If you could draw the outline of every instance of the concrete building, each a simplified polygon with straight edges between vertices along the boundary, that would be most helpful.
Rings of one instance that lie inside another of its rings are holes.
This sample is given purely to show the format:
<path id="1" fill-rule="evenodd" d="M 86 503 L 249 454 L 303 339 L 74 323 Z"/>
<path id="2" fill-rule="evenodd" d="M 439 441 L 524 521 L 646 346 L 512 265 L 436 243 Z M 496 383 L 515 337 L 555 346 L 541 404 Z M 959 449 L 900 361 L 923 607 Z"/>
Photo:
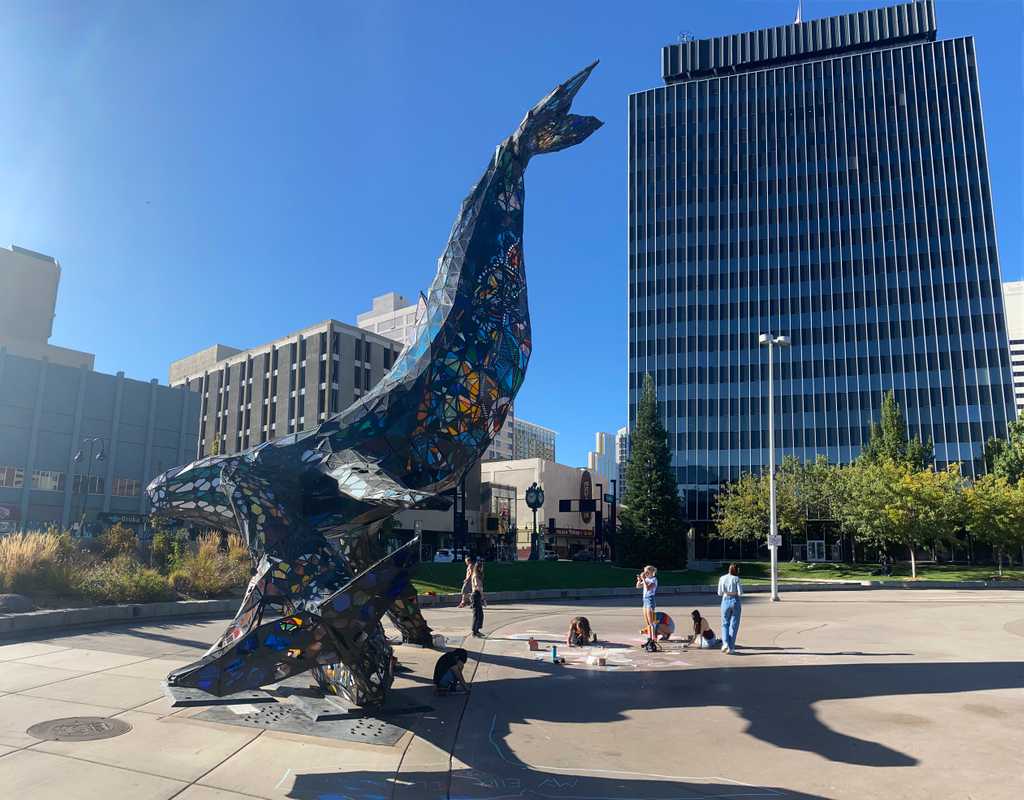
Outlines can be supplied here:
<path id="1" fill-rule="evenodd" d="M 618 494 L 620 498 L 624 496 L 626 485 L 626 468 L 629 460 L 630 452 L 630 443 L 628 427 L 622 427 L 617 431 L 615 439 L 615 451 L 616 463 L 619 475 Z"/>
<path id="2" fill-rule="evenodd" d="M 11 249 L 0 248 L 0 347 L 5 347 L 9 353 L 28 358 L 47 359 L 50 363 L 93 370 L 95 355 L 49 344 L 56 311 L 56 303 L 61 271 L 59 264 L 55 258 L 13 245 Z"/>
<path id="3" fill-rule="evenodd" d="M 425 303 L 420 299 L 418 303 L 410 301 L 395 291 L 373 298 L 371 310 L 357 315 L 357 325 L 360 329 L 381 335 L 399 342 L 404 346 L 409 344 L 415 336 L 415 325 L 419 315 L 425 310 Z"/>
<path id="4" fill-rule="evenodd" d="M 555 460 L 557 432 L 516 416 L 514 406 L 510 409 L 503 426 L 486 452 L 483 460 L 513 460 L 527 458 L 541 458 L 551 461 Z"/>
<path id="5" fill-rule="evenodd" d="M 525 490 L 536 481 L 545 491 L 545 503 L 537 512 L 538 531 L 545 537 L 547 551 L 554 550 L 561 557 L 570 557 L 579 550 L 589 550 L 594 548 L 597 513 L 559 512 L 559 500 L 577 500 L 583 497 L 596 498 L 602 520 L 607 520 L 608 510 L 600 496 L 609 488 L 607 477 L 600 473 L 564 465 L 538 458 L 530 458 L 508 461 L 484 462 L 481 467 L 483 485 L 508 487 L 513 490 L 516 499 L 515 512 L 516 546 L 518 557 L 524 559 L 529 556 L 534 515 L 525 502 Z"/>
<path id="6" fill-rule="evenodd" d="M 265 441 L 313 427 L 369 391 L 391 367 L 402 348 L 397 342 L 335 320 L 327 320 L 257 347 L 244 350 L 218 344 L 174 362 L 169 369 L 170 384 L 198 391 L 202 399 L 198 415 L 200 438 L 195 456 L 238 452 Z"/>
<path id="7" fill-rule="evenodd" d="M 515 413 L 514 404 L 509 409 L 504 424 L 488 448 L 483 458 L 484 461 L 497 460 L 511 460 L 515 458 Z"/>
<path id="8" fill-rule="evenodd" d="M 498 531 L 492 531 L 490 536 L 486 535 L 486 521 L 483 517 L 482 501 L 484 492 L 482 484 L 481 462 L 477 462 L 467 473 L 464 484 L 464 494 L 460 492 L 458 499 L 458 507 L 463 507 L 466 523 L 466 536 L 464 541 L 456 541 L 454 520 L 457 510 L 456 506 L 446 511 L 418 510 L 403 511 L 395 514 L 394 545 L 407 541 L 418 531 L 422 534 L 424 559 L 430 561 L 439 548 L 451 549 L 460 546 L 475 554 L 483 554 L 490 559 L 495 556 L 489 554 L 493 543 L 489 541 Z"/>
<path id="9" fill-rule="evenodd" d="M 588 453 L 588 461 L 587 466 L 589 470 L 607 476 L 610 480 L 615 479 L 617 488 L 621 481 L 618 462 L 616 456 L 616 435 L 598 431 L 595 435 L 595 450 Z M 609 494 L 612 490 L 610 484 L 606 489 Z"/>
<path id="10" fill-rule="evenodd" d="M 195 416 L 201 437 L 190 458 L 217 453 L 234 453 L 281 436 L 313 427 L 343 409 L 370 390 L 392 366 L 403 348 L 400 342 L 335 320 L 327 320 L 259 346 L 244 350 L 217 344 L 174 362 L 169 369 L 171 385 L 188 387 L 198 392 L 202 400 Z M 418 529 L 422 531 L 426 558 L 430 559 L 437 548 L 453 546 L 454 511 L 407 511 L 396 514 L 393 535 L 396 543 L 409 538 Z M 464 505 L 469 539 L 480 533 L 480 467 L 474 467 L 467 476 Z"/>
<path id="11" fill-rule="evenodd" d="M 759 346 L 759 334 L 788 335 L 792 346 L 776 350 L 776 456 L 847 463 L 861 451 L 886 393 L 892 391 L 904 411 L 909 435 L 933 440 L 937 468 L 959 462 L 968 477 L 980 471 L 985 440 L 1004 435 L 1015 413 L 974 37 L 940 40 L 932 0 L 922 1 L 669 45 L 662 49 L 662 86 L 630 94 L 628 142 L 628 421 L 632 425 L 645 375 L 653 376 L 686 515 L 701 532 L 709 528 L 720 485 L 764 468 L 768 460 L 767 347 Z"/>
<path id="12" fill-rule="evenodd" d="M 195 456 L 200 399 L 195 392 L 125 378 L 122 372 L 112 375 L 95 372 L 85 366 L 71 367 L 43 359 L 27 359 L 0 348 L 0 531 L 39 529 L 51 524 L 66 528 L 76 526 L 84 517 L 87 530 L 100 530 L 119 520 L 141 531 L 150 507 L 143 489 L 154 476 Z"/>
<path id="13" fill-rule="evenodd" d="M 1003 289 L 1010 362 L 1012 371 L 1015 409 L 1018 417 L 1024 417 L 1024 281 L 1004 282 Z"/>
<path id="14" fill-rule="evenodd" d="M 537 458 L 552 462 L 556 461 L 556 444 L 557 432 L 549 428 L 528 421 L 518 416 L 514 418 L 514 458 L 518 460 Z"/>
<path id="15" fill-rule="evenodd" d="M 15 246 L 10 250 L 0 248 L 0 533 L 41 528 L 50 525 L 79 528 L 84 519 L 85 531 L 94 532 L 120 521 L 142 532 L 149 510 L 143 488 L 159 473 L 194 457 L 198 435 L 200 396 L 186 389 L 161 386 L 155 378 L 148 383 L 93 371 L 94 355 L 49 344 L 60 276 L 60 266 L 54 258 Z"/>

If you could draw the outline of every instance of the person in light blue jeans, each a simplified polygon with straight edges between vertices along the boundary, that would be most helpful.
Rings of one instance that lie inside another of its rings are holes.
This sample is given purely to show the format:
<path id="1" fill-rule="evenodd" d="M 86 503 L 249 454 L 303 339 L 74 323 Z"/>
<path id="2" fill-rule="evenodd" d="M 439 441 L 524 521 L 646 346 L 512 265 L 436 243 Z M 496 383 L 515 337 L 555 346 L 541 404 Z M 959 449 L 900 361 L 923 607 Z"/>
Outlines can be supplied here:
<path id="1" fill-rule="evenodd" d="M 729 565 L 728 572 L 720 578 L 718 585 L 718 594 L 721 598 L 722 636 L 723 640 L 722 651 L 731 654 L 735 651 L 736 638 L 739 630 L 742 606 L 741 598 L 743 593 L 742 587 L 738 574 L 738 566 L 734 563 Z"/>

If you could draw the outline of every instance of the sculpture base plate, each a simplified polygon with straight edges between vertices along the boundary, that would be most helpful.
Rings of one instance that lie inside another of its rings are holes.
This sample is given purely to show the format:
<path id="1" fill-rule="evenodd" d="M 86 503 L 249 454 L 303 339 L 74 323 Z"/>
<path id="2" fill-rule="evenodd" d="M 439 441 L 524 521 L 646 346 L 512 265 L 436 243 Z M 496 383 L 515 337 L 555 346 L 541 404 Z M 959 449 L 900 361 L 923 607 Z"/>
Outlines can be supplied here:
<path id="1" fill-rule="evenodd" d="M 342 698 L 330 695 L 320 696 L 312 696 L 305 694 L 290 694 L 286 700 L 315 722 L 342 720 L 373 719 L 432 711 L 433 707 L 424 705 L 416 706 L 386 706 L 375 708 L 365 708 L 352 705 Z"/>
<path id="2" fill-rule="evenodd" d="M 285 732 L 349 742 L 356 742 L 384 746 L 393 746 L 406 733 L 406 729 L 370 716 L 356 718 L 315 721 L 296 706 L 289 703 L 276 703 L 253 710 L 244 710 L 244 706 L 237 710 L 222 706 L 210 708 L 195 715 L 195 719 L 246 727 Z"/>
<path id="3" fill-rule="evenodd" d="M 171 707 L 223 706 L 229 705 L 274 703 L 278 701 L 265 691 L 259 690 L 244 691 L 224 696 L 217 696 L 196 688 L 173 686 L 163 681 L 162 687 L 165 694 L 171 702 Z"/>

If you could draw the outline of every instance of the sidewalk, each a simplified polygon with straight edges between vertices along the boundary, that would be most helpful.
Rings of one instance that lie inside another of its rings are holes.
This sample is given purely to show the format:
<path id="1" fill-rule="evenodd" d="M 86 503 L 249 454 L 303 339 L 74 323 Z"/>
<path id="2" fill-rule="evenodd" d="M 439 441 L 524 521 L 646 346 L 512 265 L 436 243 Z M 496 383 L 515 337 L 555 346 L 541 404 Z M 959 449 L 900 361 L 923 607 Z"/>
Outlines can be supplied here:
<path id="1" fill-rule="evenodd" d="M 0 614 L 0 640 L 12 639 L 40 632 L 134 620 L 194 618 L 231 615 L 238 609 L 239 598 L 215 600 L 166 602 L 148 604 L 130 604 L 69 609 L 44 610 L 14 614 Z M 909 590 L 941 589 L 946 590 L 1013 590 L 1024 589 L 1023 581 L 938 581 L 932 580 L 904 581 L 900 580 L 876 581 L 834 580 L 822 579 L 779 584 L 779 594 L 832 591 Z M 539 601 L 625 597 L 635 598 L 637 589 L 629 587 L 554 589 L 527 591 L 490 592 L 486 594 L 488 605 Z M 422 594 L 418 598 L 422 608 L 458 606 L 461 594 Z M 659 587 L 659 596 L 716 593 L 716 587 L 705 585 L 663 586 Z M 768 583 L 752 583 L 744 585 L 744 591 L 749 594 L 770 592 Z"/>

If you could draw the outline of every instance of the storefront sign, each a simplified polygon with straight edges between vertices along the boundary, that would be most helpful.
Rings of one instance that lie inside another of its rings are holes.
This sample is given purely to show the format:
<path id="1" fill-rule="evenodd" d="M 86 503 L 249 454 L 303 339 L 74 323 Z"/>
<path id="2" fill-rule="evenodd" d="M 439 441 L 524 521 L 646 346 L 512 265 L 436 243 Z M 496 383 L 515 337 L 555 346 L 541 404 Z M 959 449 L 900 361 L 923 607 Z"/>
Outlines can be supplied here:
<path id="1" fill-rule="evenodd" d="M 593 500 L 593 488 L 591 476 L 588 470 L 583 470 L 580 482 L 580 500 Z M 590 505 L 581 503 L 581 517 L 584 524 L 590 524 L 592 514 L 590 510 L 582 510 Z"/>
<path id="2" fill-rule="evenodd" d="M 101 512 L 97 514 L 97 520 L 102 523 L 112 524 L 137 525 L 143 525 L 147 523 L 147 516 L 139 513 L 105 512 Z"/>

